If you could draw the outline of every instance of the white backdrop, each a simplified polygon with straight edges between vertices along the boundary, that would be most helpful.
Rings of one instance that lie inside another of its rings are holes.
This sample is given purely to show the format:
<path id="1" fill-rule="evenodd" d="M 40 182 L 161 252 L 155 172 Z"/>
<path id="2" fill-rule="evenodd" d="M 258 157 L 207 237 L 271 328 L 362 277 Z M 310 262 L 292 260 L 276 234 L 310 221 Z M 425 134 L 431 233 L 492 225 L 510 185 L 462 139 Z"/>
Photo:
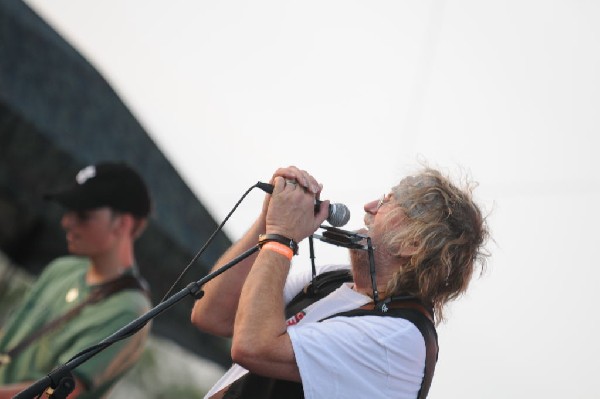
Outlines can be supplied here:
<path id="1" fill-rule="evenodd" d="M 54 0 L 27 0 L 105 76 L 219 223 L 246 189 L 259 180 L 267 181 L 276 167 L 294 164 L 311 171 L 325 186 L 322 197 L 346 203 L 354 214 L 347 228 L 360 227 L 363 217 L 362 204 L 383 194 L 422 159 L 457 176 L 468 174 L 481 183 L 475 194 L 489 215 L 493 236 L 488 273 L 474 282 L 468 295 L 450 307 L 449 321 L 439 329 L 441 352 L 430 398 L 597 398 L 594 380 L 600 352 L 594 332 L 600 318 L 594 306 L 598 301 L 598 264 L 600 183 L 597 138 L 600 102 L 599 2 L 579 0 L 563 1 L 352 1 L 258 1 Z M 225 227 L 232 240 L 238 239 L 257 213 L 263 194 L 252 193 Z M 317 249 L 317 262 L 345 259 L 343 250 L 321 244 Z"/>

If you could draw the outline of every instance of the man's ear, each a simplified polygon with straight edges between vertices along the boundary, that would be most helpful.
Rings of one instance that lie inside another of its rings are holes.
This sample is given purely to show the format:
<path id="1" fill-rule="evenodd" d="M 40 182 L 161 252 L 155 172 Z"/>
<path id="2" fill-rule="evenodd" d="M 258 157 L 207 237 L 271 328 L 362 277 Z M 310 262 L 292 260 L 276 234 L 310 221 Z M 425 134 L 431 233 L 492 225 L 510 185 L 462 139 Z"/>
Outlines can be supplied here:
<path id="1" fill-rule="evenodd" d="M 136 224 L 136 219 L 131 214 L 127 213 L 119 213 L 117 219 L 117 228 L 121 234 L 132 235 L 134 231 Z"/>
<path id="2" fill-rule="evenodd" d="M 130 214 L 126 213 L 127 214 L 122 214 L 122 221 L 125 232 L 131 236 L 133 240 L 139 238 L 144 231 L 147 225 L 147 218 L 137 218 Z"/>
<path id="3" fill-rule="evenodd" d="M 145 230 L 148 223 L 148 219 L 144 218 L 142 219 L 138 219 L 134 218 L 134 227 L 132 231 L 132 235 L 134 240 L 140 237 Z"/>
<path id="4" fill-rule="evenodd" d="M 419 247 L 419 243 L 417 241 L 413 241 L 413 242 L 407 245 L 403 246 L 400 253 L 402 257 L 410 257 L 414 255 L 418 252 Z"/>

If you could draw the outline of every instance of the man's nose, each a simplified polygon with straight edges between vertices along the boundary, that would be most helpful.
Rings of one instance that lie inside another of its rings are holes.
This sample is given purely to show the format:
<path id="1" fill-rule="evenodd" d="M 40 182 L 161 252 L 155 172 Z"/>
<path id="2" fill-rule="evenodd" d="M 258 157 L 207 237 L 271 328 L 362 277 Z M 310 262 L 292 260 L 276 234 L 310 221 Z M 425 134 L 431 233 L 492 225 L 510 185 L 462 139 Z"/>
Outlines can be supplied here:
<path id="1" fill-rule="evenodd" d="M 369 202 L 364 205 L 364 211 L 368 213 L 373 215 L 376 214 L 379 207 L 379 200 L 374 200 L 370 202 Z"/>

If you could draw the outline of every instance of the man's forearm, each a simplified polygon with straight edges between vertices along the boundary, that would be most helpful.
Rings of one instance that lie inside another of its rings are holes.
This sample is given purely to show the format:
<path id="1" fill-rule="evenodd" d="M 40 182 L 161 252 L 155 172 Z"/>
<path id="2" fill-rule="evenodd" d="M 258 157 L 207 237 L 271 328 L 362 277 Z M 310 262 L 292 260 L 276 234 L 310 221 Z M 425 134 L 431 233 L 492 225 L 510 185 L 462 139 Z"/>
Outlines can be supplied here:
<path id="1" fill-rule="evenodd" d="M 19 393 L 30 386 L 30 383 L 15 383 L 17 384 L 12 384 L 0 387 L 0 399 L 10 399 L 12 398 Z"/>
<path id="2" fill-rule="evenodd" d="M 290 267 L 290 261 L 280 254 L 266 249 L 262 249 L 243 287 L 235 320 L 235 333 L 232 346 L 232 359 L 251 371 L 262 375 L 296 381 L 300 380 L 299 372 L 296 364 L 291 342 L 287 332 L 284 315 L 283 287 Z"/>
<path id="3" fill-rule="evenodd" d="M 11 399 L 15 396 L 35 383 L 33 380 L 28 382 L 23 382 L 0 386 L 0 399 Z M 75 386 L 72 392 L 68 397 L 71 399 L 78 397 L 84 390 L 82 382 L 75 377 Z"/>
<path id="4" fill-rule="evenodd" d="M 205 293 L 202 299 L 196 301 L 192 313 L 192 323 L 204 331 L 221 336 L 231 336 L 241 290 L 246 279 L 256 258 L 256 254 L 253 254 L 219 276 L 208 282 L 202 288 Z M 215 271 L 235 258 L 254 246 L 258 244 L 258 235 L 264 233 L 265 229 L 264 217 L 260 216 L 257 220 L 240 240 L 227 250 L 211 270 Z"/>

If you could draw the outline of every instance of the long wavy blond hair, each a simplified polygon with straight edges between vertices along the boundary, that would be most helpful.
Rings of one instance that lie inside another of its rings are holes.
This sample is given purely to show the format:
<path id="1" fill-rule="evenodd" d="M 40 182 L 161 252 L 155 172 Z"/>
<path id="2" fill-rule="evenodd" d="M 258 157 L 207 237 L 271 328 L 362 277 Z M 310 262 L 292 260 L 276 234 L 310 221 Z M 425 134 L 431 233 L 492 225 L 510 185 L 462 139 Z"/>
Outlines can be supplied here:
<path id="1" fill-rule="evenodd" d="M 384 245 L 391 255 L 402 259 L 402 266 L 393 276 L 386 289 L 386 296 L 405 294 L 414 295 L 434 307 L 437 321 L 443 320 L 443 307 L 449 301 L 455 299 L 465 292 L 478 263 L 484 271 L 488 254 L 484 247 L 489 235 L 486 219 L 477 205 L 473 201 L 472 192 L 476 185 L 465 180 L 465 187 L 461 189 L 457 187 L 437 170 L 427 167 L 419 173 L 404 179 L 392 189 L 393 200 L 397 207 L 390 212 L 401 213 L 405 221 L 402 229 L 387 229 L 382 239 Z M 406 253 L 408 246 L 412 255 L 403 257 L 400 253 Z M 394 220 L 392 214 L 387 220 Z"/>

